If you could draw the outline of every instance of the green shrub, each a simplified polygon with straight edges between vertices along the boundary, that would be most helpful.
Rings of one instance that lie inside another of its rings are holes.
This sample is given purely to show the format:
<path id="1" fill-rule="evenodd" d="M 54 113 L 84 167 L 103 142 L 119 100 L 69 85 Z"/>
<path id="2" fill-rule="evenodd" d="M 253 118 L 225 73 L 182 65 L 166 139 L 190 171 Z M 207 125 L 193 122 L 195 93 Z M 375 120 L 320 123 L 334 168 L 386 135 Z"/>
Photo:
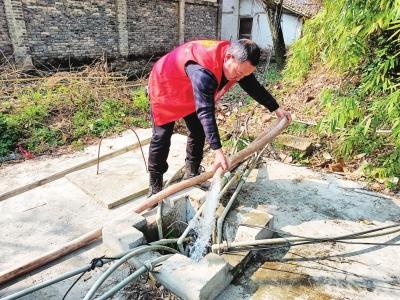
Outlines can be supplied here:
<path id="1" fill-rule="evenodd" d="M 147 99 L 145 88 L 140 88 L 133 91 L 132 96 L 134 108 L 138 109 L 143 112 L 147 112 L 149 110 L 150 104 L 148 98 Z"/>
<path id="2" fill-rule="evenodd" d="M 358 153 L 366 153 L 372 155 L 367 170 L 371 176 L 383 177 L 400 176 L 400 87 L 398 70 L 400 55 L 400 2 L 391 0 L 333 0 L 324 2 L 324 7 L 318 15 L 304 23 L 304 36 L 294 43 L 289 52 L 289 60 L 283 73 L 285 83 L 298 85 L 310 71 L 312 65 L 320 64 L 345 77 L 355 76 L 361 81 L 352 85 L 345 85 L 338 90 L 323 89 L 319 97 L 325 114 L 318 126 L 320 133 L 334 137 L 336 154 L 347 158 Z"/>

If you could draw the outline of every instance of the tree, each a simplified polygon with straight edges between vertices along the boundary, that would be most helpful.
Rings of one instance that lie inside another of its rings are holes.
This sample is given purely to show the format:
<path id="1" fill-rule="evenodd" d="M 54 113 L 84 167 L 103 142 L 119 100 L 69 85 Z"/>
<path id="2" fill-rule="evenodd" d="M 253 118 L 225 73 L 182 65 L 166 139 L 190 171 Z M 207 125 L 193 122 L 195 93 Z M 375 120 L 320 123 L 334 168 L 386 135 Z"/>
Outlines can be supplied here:
<path id="1" fill-rule="evenodd" d="M 261 0 L 262 4 L 267 14 L 270 31 L 272 36 L 275 58 L 277 65 L 278 69 L 283 69 L 285 64 L 286 56 L 286 49 L 282 30 L 281 26 L 282 8 L 283 0 L 281 0 L 277 3 L 273 0 Z"/>

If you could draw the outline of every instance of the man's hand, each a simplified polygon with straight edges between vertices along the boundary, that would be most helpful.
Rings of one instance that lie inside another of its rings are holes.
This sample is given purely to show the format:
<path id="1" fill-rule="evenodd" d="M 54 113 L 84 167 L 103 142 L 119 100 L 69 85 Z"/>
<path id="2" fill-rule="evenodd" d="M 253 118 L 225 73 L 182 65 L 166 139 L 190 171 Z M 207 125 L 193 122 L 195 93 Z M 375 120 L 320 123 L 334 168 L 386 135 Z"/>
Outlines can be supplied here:
<path id="1" fill-rule="evenodd" d="M 212 168 L 213 172 L 215 173 L 220 166 L 224 171 L 226 171 L 229 169 L 230 165 L 230 164 L 228 160 L 224 154 L 221 148 L 220 149 L 214 150 L 215 154 L 215 157 L 214 162 Z"/>
<path id="2" fill-rule="evenodd" d="M 278 118 L 281 118 L 286 117 L 286 119 L 290 122 L 288 123 L 292 122 L 292 120 L 291 113 L 281 108 L 277 108 L 279 109 L 275 110 L 275 113 Z"/>

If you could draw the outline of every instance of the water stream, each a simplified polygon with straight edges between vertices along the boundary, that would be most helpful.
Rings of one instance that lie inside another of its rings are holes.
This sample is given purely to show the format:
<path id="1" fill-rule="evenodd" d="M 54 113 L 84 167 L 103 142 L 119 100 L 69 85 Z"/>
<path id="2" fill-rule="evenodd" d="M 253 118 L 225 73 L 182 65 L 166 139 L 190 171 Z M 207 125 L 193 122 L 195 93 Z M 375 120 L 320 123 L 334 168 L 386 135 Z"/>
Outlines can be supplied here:
<path id="1" fill-rule="evenodd" d="M 202 215 L 198 218 L 194 218 L 190 221 L 190 225 L 196 233 L 197 238 L 194 244 L 190 250 L 190 256 L 193 260 L 198 261 L 206 254 L 207 246 L 210 246 L 210 239 L 213 229 L 215 225 L 215 215 L 216 209 L 218 205 L 218 195 L 221 189 L 221 177 L 217 173 L 213 178 L 212 183 L 209 190 L 206 195 L 205 206 L 203 210 Z"/>

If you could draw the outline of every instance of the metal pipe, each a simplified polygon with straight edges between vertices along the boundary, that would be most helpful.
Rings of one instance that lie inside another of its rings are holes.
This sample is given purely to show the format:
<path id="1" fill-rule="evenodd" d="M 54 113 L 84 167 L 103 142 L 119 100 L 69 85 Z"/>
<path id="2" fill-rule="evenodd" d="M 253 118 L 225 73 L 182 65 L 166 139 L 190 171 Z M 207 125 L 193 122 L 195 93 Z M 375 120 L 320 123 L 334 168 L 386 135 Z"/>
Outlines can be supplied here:
<path id="1" fill-rule="evenodd" d="M 160 201 L 157 207 L 156 220 L 156 222 L 158 231 L 159 239 L 163 239 L 162 219 L 162 217 L 163 201 Z M 164 188 L 168 187 L 171 183 L 177 176 L 180 172 L 181 173 L 185 166 L 182 166 L 180 169 L 175 172 L 173 176 L 170 177 L 164 186 Z"/>
<path id="2" fill-rule="evenodd" d="M 254 141 L 246 148 L 242 150 L 235 155 L 231 159 L 231 165 L 229 169 L 230 170 L 234 169 L 239 163 L 247 158 L 264 146 L 269 143 L 284 130 L 286 129 L 290 122 L 284 117 L 276 122 L 273 127 L 265 130 L 258 139 Z M 178 192 L 182 190 L 203 182 L 209 179 L 213 176 L 215 172 L 209 171 L 201 174 L 195 177 L 182 181 L 171 186 L 150 197 L 136 207 L 134 210 L 136 213 L 140 213 L 147 209 L 152 207 L 169 196 Z"/>
<path id="3" fill-rule="evenodd" d="M 157 226 L 158 234 L 159 239 L 163 239 L 162 219 L 162 212 L 164 201 L 162 201 L 158 203 L 156 217 L 156 222 Z"/>
<path id="4" fill-rule="evenodd" d="M 93 285 L 84 298 L 84 300 L 88 300 L 92 298 L 97 290 L 101 285 L 111 274 L 113 272 L 121 265 L 126 261 L 132 257 L 139 254 L 149 251 L 154 250 L 163 250 L 168 251 L 174 253 L 179 253 L 178 251 L 172 248 L 160 245 L 151 245 L 153 246 L 148 246 L 140 249 L 134 250 L 130 252 L 124 256 L 103 273 Z"/>
<path id="5" fill-rule="evenodd" d="M 363 239 L 372 237 L 381 236 L 389 234 L 400 231 L 400 229 L 385 231 L 380 233 L 370 234 L 366 234 L 368 233 L 378 231 L 384 229 L 395 227 L 399 227 L 400 224 L 398 224 L 376 229 L 374 229 L 362 232 L 344 235 L 331 237 L 320 237 L 316 238 L 300 237 L 277 238 L 269 239 L 264 239 L 251 241 L 239 242 L 231 242 L 225 241 L 221 244 L 216 244 L 212 245 L 212 252 L 216 253 L 217 251 L 225 252 L 232 248 L 239 248 L 256 246 L 265 245 L 272 245 L 303 241 L 320 242 L 325 242 L 339 240 Z"/>
<path id="6" fill-rule="evenodd" d="M 155 266 L 172 256 L 170 253 L 169 255 L 165 255 L 163 256 L 148 262 L 145 262 L 143 266 L 138 269 L 133 273 L 120 282 L 101 296 L 95 299 L 98 300 L 104 300 L 109 298 L 127 285 L 141 275 L 147 272 L 151 272 Z"/>

